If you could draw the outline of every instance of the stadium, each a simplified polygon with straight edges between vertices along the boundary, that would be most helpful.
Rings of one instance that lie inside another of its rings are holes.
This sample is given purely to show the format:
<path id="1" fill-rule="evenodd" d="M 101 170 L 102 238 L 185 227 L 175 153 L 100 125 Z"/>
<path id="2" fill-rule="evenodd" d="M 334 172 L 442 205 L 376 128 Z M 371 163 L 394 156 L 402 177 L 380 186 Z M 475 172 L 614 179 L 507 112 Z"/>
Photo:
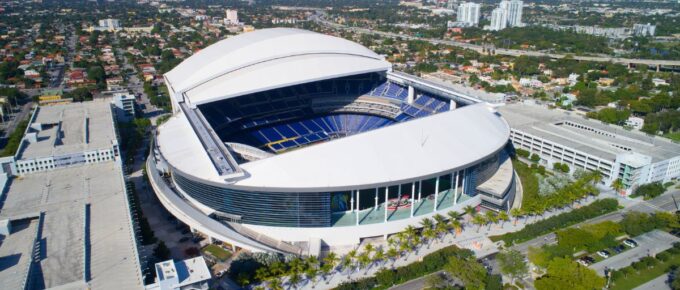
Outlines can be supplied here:
<path id="1" fill-rule="evenodd" d="M 477 98 L 411 75 L 393 71 L 391 64 L 369 49 L 348 40 L 303 30 L 276 28 L 246 33 L 220 41 L 188 58 L 164 76 L 172 100 L 173 116 L 158 128 L 147 170 L 152 187 L 165 208 L 194 231 L 236 247 L 250 250 L 300 254 L 317 254 L 321 249 L 356 245 L 364 238 L 386 237 L 411 225 L 418 227 L 423 218 L 470 206 L 506 211 L 514 201 L 516 179 L 507 151 L 510 129 L 507 123 L 493 107 Z"/>

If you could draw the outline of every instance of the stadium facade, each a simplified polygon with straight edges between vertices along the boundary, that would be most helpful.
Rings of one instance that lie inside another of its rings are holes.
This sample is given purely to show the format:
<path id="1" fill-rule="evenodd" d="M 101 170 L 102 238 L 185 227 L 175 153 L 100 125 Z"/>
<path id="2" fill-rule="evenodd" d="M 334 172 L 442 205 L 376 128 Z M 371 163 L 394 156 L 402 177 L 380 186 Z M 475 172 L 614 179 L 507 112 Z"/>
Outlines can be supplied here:
<path id="1" fill-rule="evenodd" d="M 247 33 L 221 41 L 197 53 L 166 74 L 165 81 L 172 98 L 173 116 L 158 128 L 148 168 L 151 183 L 161 202 L 170 212 L 193 229 L 215 239 L 249 250 L 315 254 L 324 246 L 345 246 L 359 243 L 362 238 L 385 237 L 412 225 L 417 227 L 423 218 L 470 206 L 482 206 L 495 210 L 506 210 L 513 205 L 516 184 L 514 171 L 506 153 L 510 132 L 507 122 L 489 105 L 464 93 L 409 75 L 392 71 L 391 64 L 367 48 L 347 40 L 302 30 L 276 28 Z"/>

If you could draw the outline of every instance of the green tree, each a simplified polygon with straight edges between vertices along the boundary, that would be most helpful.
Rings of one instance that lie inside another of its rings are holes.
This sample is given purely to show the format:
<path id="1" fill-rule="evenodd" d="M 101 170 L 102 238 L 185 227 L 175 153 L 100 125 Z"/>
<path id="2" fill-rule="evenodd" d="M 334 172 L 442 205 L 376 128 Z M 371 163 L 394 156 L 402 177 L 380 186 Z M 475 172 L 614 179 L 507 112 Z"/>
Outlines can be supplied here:
<path id="1" fill-rule="evenodd" d="M 624 185 L 622 180 L 619 178 L 618 178 L 611 183 L 611 188 L 617 192 L 617 193 L 624 189 Z"/>
<path id="2" fill-rule="evenodd" d="M 505 211 L 500 211 L 497 216 L 498 220 L 502 222 L 501 227 L 503 226 L 505 222 L 509 221 L 510 219 L 507 212 Z"/>
<path id="3" fill-rule="evenodd" d="M 487 219 L 484 216 L 480 215 L 475 215 L 472 221 L 472 223 L 478 226 L 477 233 L 481 228 L 481 227 L 487 223 Z"/>
<path id="4" fill-rule="evenodd" d="M 509 276 L 513 281 L 513 285 L 516 278 L 520 278 L 528 274 L 528 266 L 525 260 L 525 256 L 518 251 L 514 250 L 507 251 L 503 251 L 498 254 L 496 258 L 497 258 L 500 268 L 501 273 Z"/>
<path id="5" fill-rule="evenodd" d="M 486 268 L 480 263 L 475 260 L 474 256 L 466 258 L 457 257 L 456 255 L 449 258 L 448 263 L 444 266 L 444 270 L 454 277 L 458 278 L 464 285 L 465 289 L 485 289 L 485 282 L 488 274 Z"/>
<path id="6" fill-rule="evenodd" d="M 581 290 L 602 289 L 605 285 L 605 279 L 597 275 L 595 271 L 587 267 L 581 265 L 568 258 L 555 258 L 548 265 L 546 274 L 535 281 L 535 285 L 536 289 L 541 290 L 547 289 L 556 290 L 562 289 L 567 290 Z"/>
<path id="7" fill-rule="evenodd" d="M 514 219 L 514 225 L 516 225 L 519 218 L 523 216 L 523 213 L 521 209 L 519 208 L 512 208 L 510 212 L 510 214 Z"/>

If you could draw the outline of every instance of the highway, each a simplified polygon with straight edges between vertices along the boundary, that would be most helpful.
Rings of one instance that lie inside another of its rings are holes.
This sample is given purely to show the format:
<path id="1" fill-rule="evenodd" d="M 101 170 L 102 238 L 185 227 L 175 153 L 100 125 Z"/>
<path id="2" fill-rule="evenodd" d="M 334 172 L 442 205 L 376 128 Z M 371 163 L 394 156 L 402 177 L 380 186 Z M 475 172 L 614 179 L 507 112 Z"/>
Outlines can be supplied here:
<path id="1" fill-rule="evenodd" d="M 537 57 L 547 57 L 555 59 L 559 59 L 568 57 L 575 60 L 599 62 L 608 62 L 628 65 L 633 64 L 638 65 L 642 64 L 659 68 L 660 66 L 669 67 L 680 66 L 680 61 L 676 60 L 637 59 L 602 56 L 580 56 L 569 54 L 563 54 L 524 50 L 508 49 L 498 48 L 455 41 L 432 38 L 427 38 L 387 32 L 356 27 L 351 27 L 334 23 L 323 18 L 323 12 L 317 11 L 317 13 L 310 16 L 310 20 L 329 27 L 346 30 L 357 33 L 370 34 L 376 34 L 385 37 L 399 38 L 411 40 L 418 40 L 427 41 L 434 44 L 441 44 L 474 50 L 480 53 L 491 50 L 500 55 L 517 56 L 523 55 Z"/>

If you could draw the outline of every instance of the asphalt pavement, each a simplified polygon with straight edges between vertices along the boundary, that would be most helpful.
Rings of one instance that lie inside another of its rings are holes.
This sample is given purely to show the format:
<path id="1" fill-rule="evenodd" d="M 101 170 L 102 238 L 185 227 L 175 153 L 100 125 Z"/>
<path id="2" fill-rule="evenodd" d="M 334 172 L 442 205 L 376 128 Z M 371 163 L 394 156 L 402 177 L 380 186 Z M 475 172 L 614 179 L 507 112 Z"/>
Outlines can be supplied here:
<path id="1" fill-rule="evenodd" d="M 647 256 L 653 256 L 667 249 L 671 248 L 673 243 L 680 242 L 680 238 L 663 231 L 655 230 L 636 237 L 634 239 L 638 244 L 638 246 L 589 266 L 600 275 L 604 275 L 605 268 L 613 269 L 614 270 L 623 268 Z"/>

